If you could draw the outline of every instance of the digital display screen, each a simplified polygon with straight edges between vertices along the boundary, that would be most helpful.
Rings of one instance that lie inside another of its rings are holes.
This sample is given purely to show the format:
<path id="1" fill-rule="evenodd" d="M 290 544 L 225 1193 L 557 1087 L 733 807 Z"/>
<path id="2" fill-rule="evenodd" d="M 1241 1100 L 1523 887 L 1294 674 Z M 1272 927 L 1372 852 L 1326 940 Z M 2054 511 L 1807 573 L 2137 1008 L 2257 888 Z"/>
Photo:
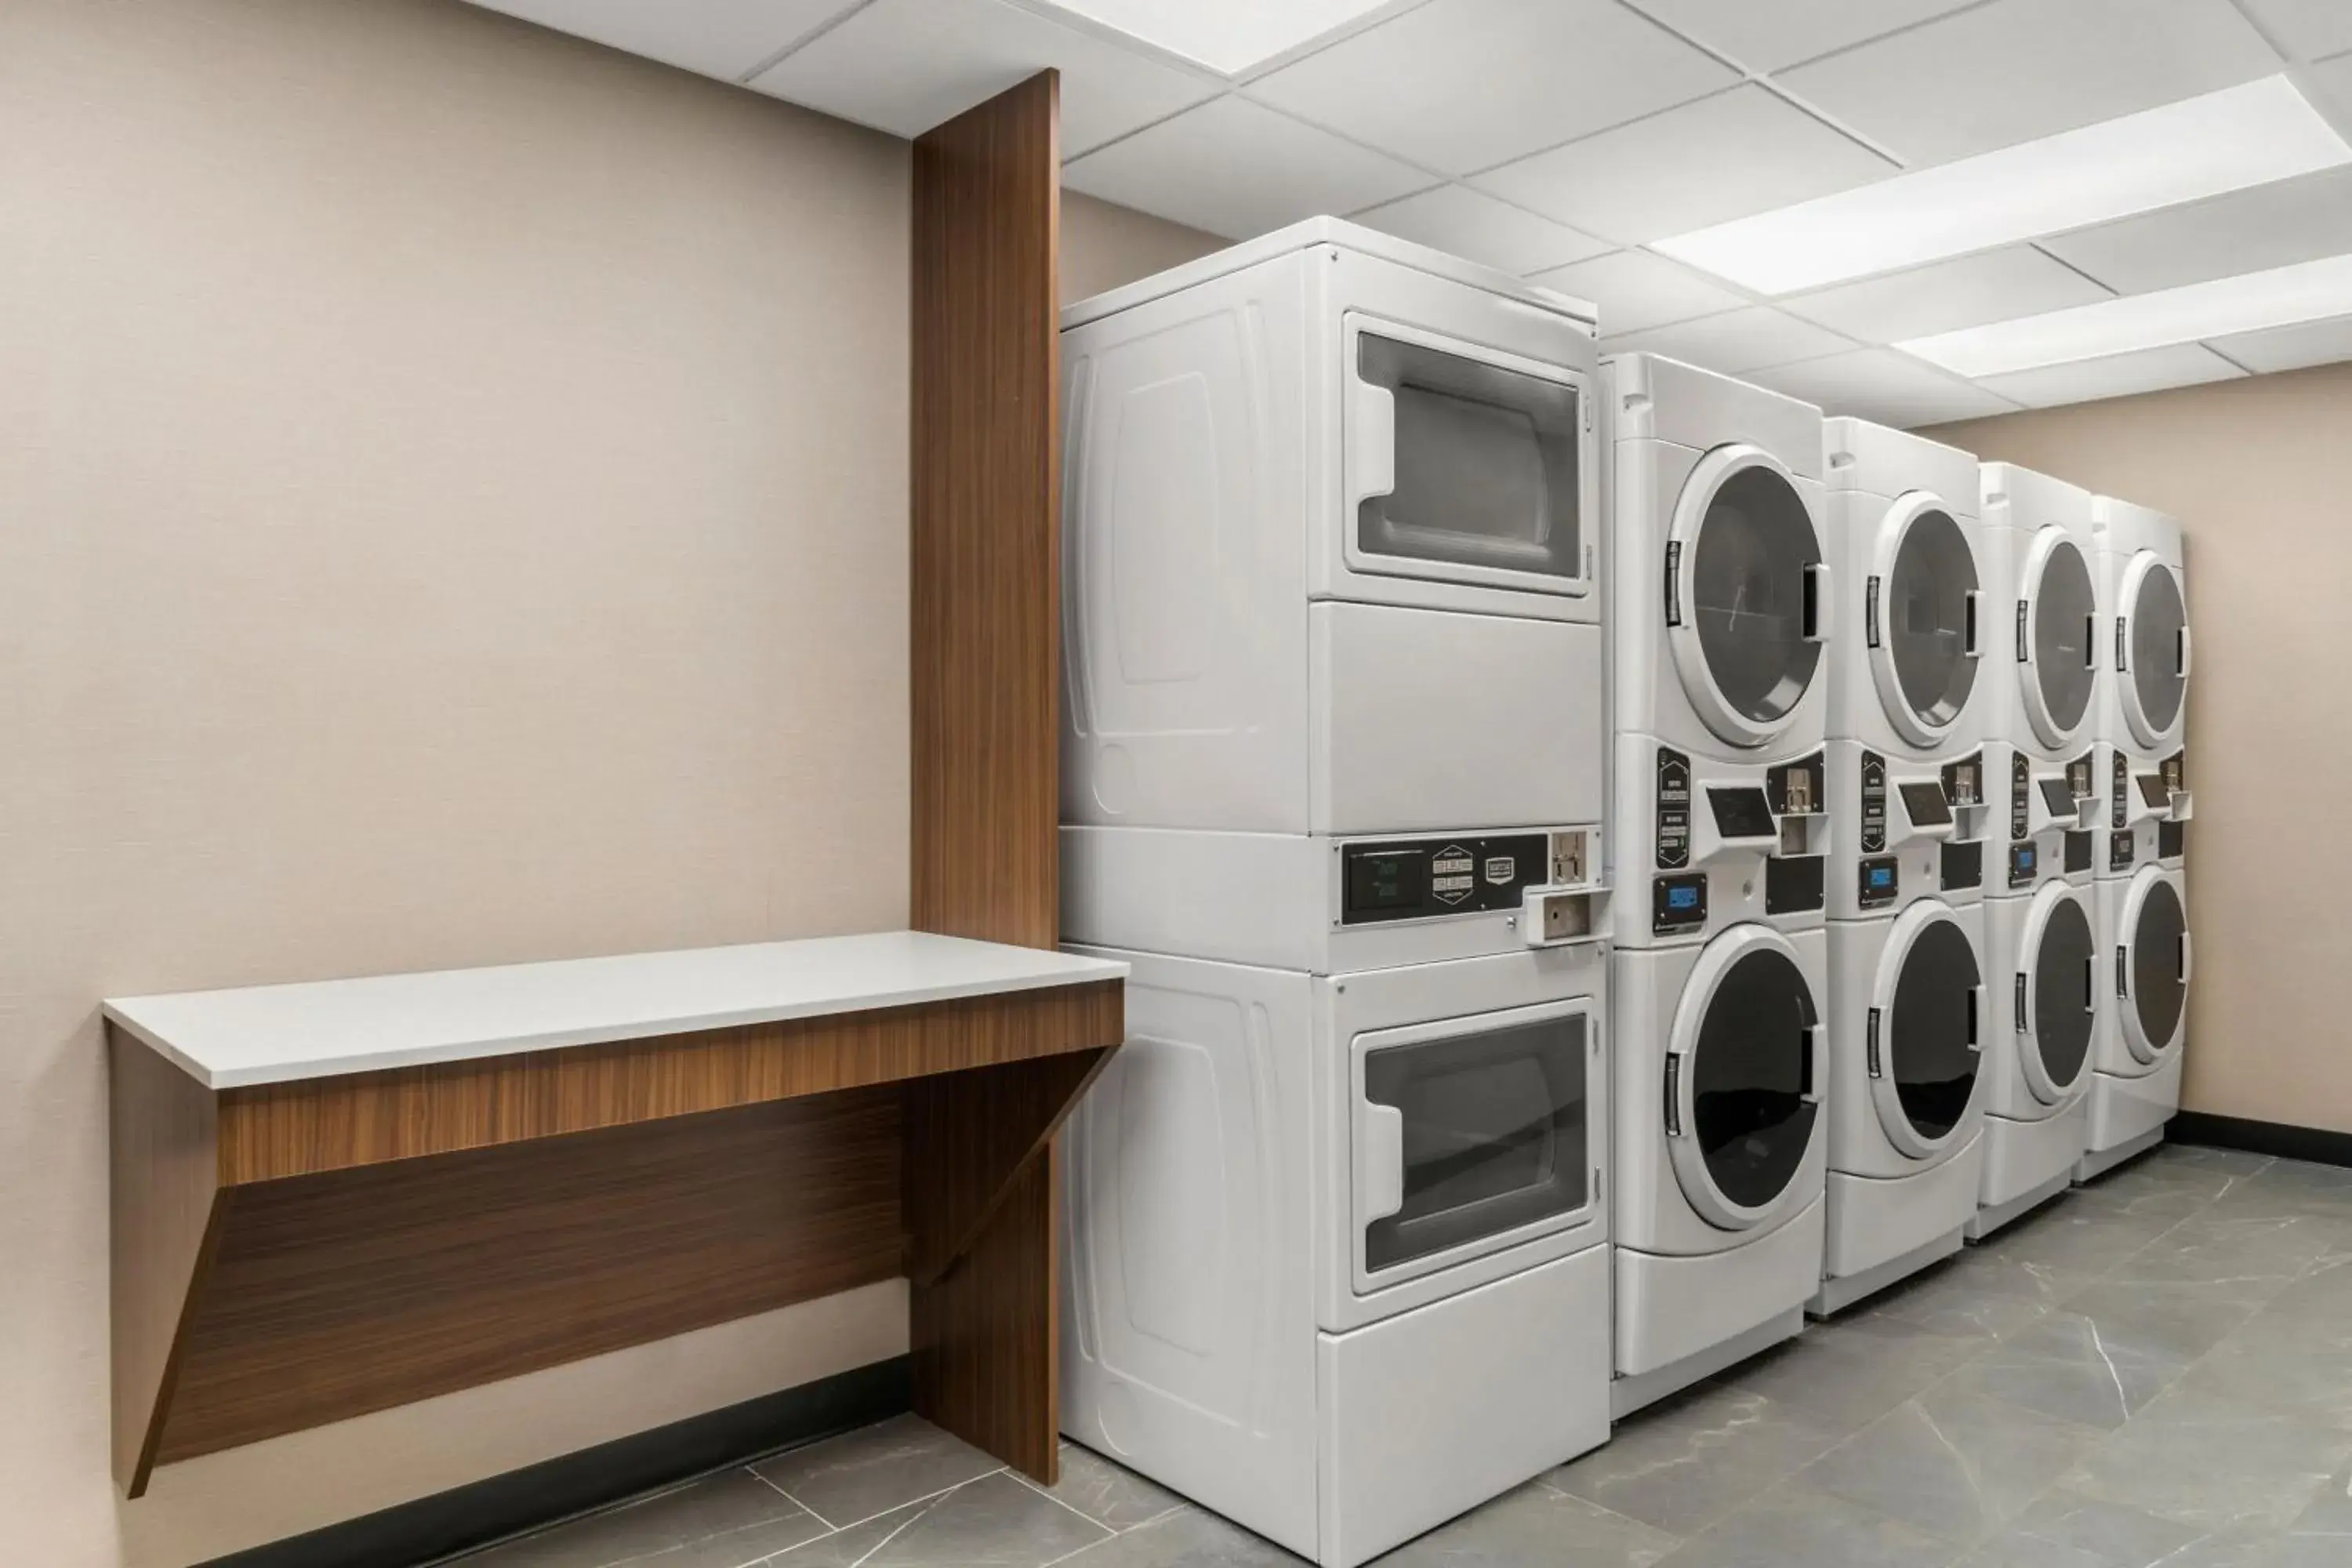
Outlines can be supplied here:
<path id="1" fill-rule="evenodd" d="M 2040 784 L 2048 808 L 2055 815 L 2062 816 L 2072 816 L 2076 813 L 2075 794 L 2066 780 L 2061 779 L 2043 779 Z"/>
<path id="2" fill-rule="evenodd" d="M 1677 886 L 1667 889 L 1666 902 L 1669 909 L 1677 911 L 1696 910 L 1699 904 L 1699 889 L 1694 886 Z"/>
<path id="3" fill-rule="evenodd" d="M 2032 876 L 2038 869 L 2038 846 L 2029 842 L 2012 847 L 2011 853 L 2011 861 L 2012 872 L 2019 875 Z"/>
<path id="4" fill-rule="evenodd" d="M 1708 912 L 1707 880 L 1705 873 L 1687 873 L 1656 878 L 1653 885 L 1652 928 L 1654 934 L 1668 934 L 1701 929 L 1706 925 Z"/>
<path id="5" fill-rule="evenodd" d="M 1895 867 L 1885 865 L 1877 865 L 1868 868 L 1867 876 L 1869 886 L 1874 889 L 1889 889 L 1895 887 L 1896 875 Z"/>
<path id="6" fill-rule="evenodd" d="M 1429 889 L 1429 862 L 1425 853 L 1409 851 L 1371 854 L 1358 857 L 1349 866 L 1348 902 L 1355 910 L 1370 911 L 1412 907 L 1421 902 Z"/>
<path id="7" fill-rule="evenodd" d="M 1940 782 L 1903 783 L 1899 787 L 1906 811 L 1916 826 L 1933 826 L 1949 825 L 1954 819 Z"/>
<path id="8" fill-rule="evenodd" d="M 2139 791 L 2146 804 L 2158 807 L 2168 807 L 2170 804 L 2170 790 L 2167 782 L 2160 774 L 2138 775 L 2137 782 Z"/>
<path id="9" fill-rule="evenodd" d="M 1706 793 L 1719 834 L 1727 839 L 1771 837 L 1777 832 L 1765 792 L 1759 788 L 1709 788 Z"/>

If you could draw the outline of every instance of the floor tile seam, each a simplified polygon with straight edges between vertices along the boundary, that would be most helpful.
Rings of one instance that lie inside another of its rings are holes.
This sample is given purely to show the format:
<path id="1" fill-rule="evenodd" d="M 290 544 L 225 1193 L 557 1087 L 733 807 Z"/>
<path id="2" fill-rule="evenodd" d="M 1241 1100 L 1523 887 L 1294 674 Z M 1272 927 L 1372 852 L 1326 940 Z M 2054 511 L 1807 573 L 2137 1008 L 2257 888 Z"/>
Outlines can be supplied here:
<path id="1" fill-rule="evenodd" d="M 817 1510 L 777 1482 L 752 1466 L 747 1465 L 742 1468 L 750 1474 L 804 1511 L 824 1527 L 827 1533 L 835 1533 L 844 1527 L 835 1525 Z"/>
<path id="2" fill-rule="evenodd" d="M 1552 1483 L 1547 1479 L 1550 1471 L 1535 1478 L 1535 1483 L 1557 1500 L 1573 1501 L 1622 1522 L 1665 1536 L 1675 1542 L 1677 1547 L 1690 1538 L 1680 1533 L 1631 1516 L 1596 1500 L 1569 1491 Z"/>
<path id="3" fill-rule="evenodd" d="M 1126 1532 L 1089 1515 L 1055 1495 L 1024 1473 L 1008 1466 L 1001 1472 L 1008 1475 L 1016 1482 L 1089 1524 L 1105 1531 L 1105 1539 L 1110 1539 Z M 1164 1517 L 1164 1513 L 1154 1518 Z"/>
<path id="4" fill-rule="evenodd" d="M 955 1483 L 900 1501 L 834 1527 L 828 1533 L 836 1534 L 870 1523 L 894 1512 L 925 1503 L 934 1503 L 952 1493 L 1006 1471 L 1010 1468 L 1001 1465 Z"/>

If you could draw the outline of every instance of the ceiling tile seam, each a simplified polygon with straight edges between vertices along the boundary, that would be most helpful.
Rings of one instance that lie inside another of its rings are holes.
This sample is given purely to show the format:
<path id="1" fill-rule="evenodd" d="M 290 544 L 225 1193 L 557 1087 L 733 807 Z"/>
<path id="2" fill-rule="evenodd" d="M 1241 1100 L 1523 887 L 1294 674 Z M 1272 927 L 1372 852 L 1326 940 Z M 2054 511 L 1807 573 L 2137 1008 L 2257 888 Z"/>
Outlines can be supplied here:
<path id="1" fill-rule="evenodd" d="M 1238 86 L 1225 96 L 1239 98 L 1255 107 L 1328 136 L 1363 153 L 1407 168 L 1426 177 L 1430 184 L 1391 198 L 1397 201 L 1455 181 L 1454 175 L 1370 142 L 1301 114 L 1252 95 L 1244 86 Z M 1203 107 L 1206 103 L 1192 105 L 1179 113 Z"/>
<path id="2" fill-rule="evenodd" d="M 2214 342 L 2199 340 L 2199 346 L 2231 365 L 2242 374 L 2252 376 L 2261 374 L 2220 348 Z"/>
<path id="3" fill-rule="evenodd" d="M 1370 203 L 1341 216 L 1350 219 L 1445 189 L 1457 189 L 1487 202 L 1508 208 L 1528 218 L 1592 239 L 1609 248 L 1584 260 L 1598 259 L 1600 254 L 1613 254 L 1631 247 L 1593 231 L 1537 211 L 1517 202 L 1469 184 L 1464 178 L 1448 178 L 1441 184 Z M 1559 266 L 1578 264 L 1573 262 L 1553 264 L 1530 269 L 1530 273 L 1554 269 Z"/>
<path id="4" fill-rule="evenodd" d="M 1434 4 L 1438 0 L 1414 0 L 1411 3 L 1376 15 L 1353 18 L 1293 52 L 1286 52 L 1226 79 L 1234 88 L 1245 87 L 1312 58 L 1341 44 L 1368 34 Z"/>
<path id="5" fill-rule="evenodd" d="M 2121 290 L 2061 255 L 2048 248 L 2048 241 L 2068 233 L 2084 232 L 2081 229 L 2058 231 L 2024 242 L 2026 247 L 2105 292 L 2111 299 L 2123 297 Z M 2196 204 L 2174 204 L 2174 207 Z M 2164 211 L 2171 209 L 2160 208 L 2154 211 Z M 2105 226 L 2094 225 L 2094 228 Z M 1977 252 L 1980 255 L 1990 252 Z"/>
<path id="6" fill-rule="evenodd" d="M 735 79 L 738 85 L 749 86 L 761 76 L 772 69 L 792 55 L 837 28 L 871 7 L 878 0 L 859 0 L 836 16 L 805 31 Z"/>
<path id="7" fill-rule="evenodd" d="M 1066 9 L 1049 0 L 997 0 L 1003 4 L 1062 30 L 1124 52 L 1149 65 L 1155 65 L 1189 77 L 1203 86 L 1218 89 L 1230 89 L 1235 79 L 1215 69 L 1079 12 Z"/>
<path id="8" fill-rule="evenodd" d="M 2247 25 L 2284 64 L 2300 63 L 2302 58 L 2287 46 L 2279 33 L 2261 17 L 2245 0 L 2231 0 L 2231 5 Z"/>
<path id="9" fill-rule="evenodd" d="M 1727 87 L 1610 127 L 1601 130 L 1614 130 L 1677 109 L 1750 85 L 1758 86 L 1839 135 L 1893 163 L 1897 172 L 1910 167 L 1905 159 L 1774 80 L 1770 74 L 1761 72 L 1641 9 L 1633 0 L 1617 0 L 1618 5 L 1681 43 L 1721 65 L 1740 74 L 1742 80 Z M 1558 149 L 1549 147 L 1526 156 L 1535 156 Z M 1564 146 L 1588 138 L 1580 136 L 1559 145 Z M 1981 4 L 1993 4 L 1997 0 L 1981 0 Z M 1897 33 L 1910 29 L 1898 27 Z M 1880 37 L 1894 37 L 1894 32 Z"/>

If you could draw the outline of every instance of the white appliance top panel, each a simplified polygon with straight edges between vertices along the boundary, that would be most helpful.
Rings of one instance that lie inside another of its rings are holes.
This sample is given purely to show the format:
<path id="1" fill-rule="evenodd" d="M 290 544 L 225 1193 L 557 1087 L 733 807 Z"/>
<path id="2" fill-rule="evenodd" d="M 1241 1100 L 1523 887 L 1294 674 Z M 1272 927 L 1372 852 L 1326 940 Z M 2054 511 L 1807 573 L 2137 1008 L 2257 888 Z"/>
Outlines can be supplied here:
<path id="1" fill-rule="evenodd" d="M 1339 247 L 1469 286 L 1576 321 L 1590 330 L 1597 326 L 1597 309 L 1589 302 L 1536 285 L 1516 276 L 1333 217 L 1310 218 L 1071 305 L 1062 311 L 1061 325 L 1065 331 L 1282 256 L 1324 244 Z"/>
<path id="2" fill-rule="evenodd" d="M 211 1089 L 221 1089 L 1120 979 L 1129 966 L 1113 961 L 915 931 L 890 932 L 107 1000 L 105 1016 Z"/>
<path id="3" fill-rule="evenodd" d="M 1974 521 L 1979 504 L 1979 460 L 1973 454 L 1910 433 L 1854 417 L 1833 417 L 1825 421 L 1825 484 L 1831 490 L 1865 493 L 1891 500 L 1914 490 L 1934 494 L 1954 516 Z"/>

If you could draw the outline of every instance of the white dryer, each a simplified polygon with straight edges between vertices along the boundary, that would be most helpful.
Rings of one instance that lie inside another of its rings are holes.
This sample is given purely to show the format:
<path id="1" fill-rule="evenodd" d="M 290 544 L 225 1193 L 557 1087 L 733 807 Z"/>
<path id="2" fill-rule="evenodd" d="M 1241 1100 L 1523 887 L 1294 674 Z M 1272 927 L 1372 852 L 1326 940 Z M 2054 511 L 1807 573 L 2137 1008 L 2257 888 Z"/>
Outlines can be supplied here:
<path id="1" fill-rule="evenodd" d="M 1828 1316 L 1958 1250 L 1976 1205 L 1983 1153 L 1984 1046 L 1988 1025 L 1981 904 L 1956 905 L 1923 892 L 1891 918 L 1832 922 L 1828 930 L 1832 1073 L 1828 1091 L 1832 1125 L 1823 1281 L 1808 1308 L 1815 1316 Z"/>
<path id="2" fill-rule="evenodd" d="M 1129 952 L 1128 1038 L 1072 1119 L 1065 1141 L 1063 1429 L 1076 1438 L 1328 1568 L 1349 1568 L 1605 1440 L 1610 1279 L 1601 1173 L 1607 1168 L 1605 959 L 1594 944 L 1327 976 Z"/>
<path id="3" fill-rule="evenodd" d="M 2075 1174 L 2084 1180 L 2154 1144 L 2178 1107 L 2181 1064 L 2179 1039 L 2166 1045 L 2171 1025 L 2185 1036 L 2185 1020 L 2167 1014 L 2174 984 L 2186 990 L 2189 941 L 2185 920 L 2185 839 L 2194 804 L 2186 767 L 2186 711 L 2191 655 L 2182 531 L 2177 520 L 2145 507 L 2101 496 L 2093 505 L 2103 593 L 2112 613 L 2098 767 L 2105 853 L 2100 858 L 2098 902 L 2107 964 L 2116 982 L 2089 1092 L 2086 1147 Z M 2147 964 L 2149 1016 L 2142 1016 L 2129 960 Z M 2178 922 L 2178 978 L 2168 979 L 2173 921 Z M 2142 935 L 2152 945 L 2140 955 Z"/>
<path id="4" fill-rule="evenodd" d="M 1612 1413 L 1623 1415 L 1801 1331 L 1804 1304 L 1818 1287 L 1823 1247 L 1823 1175 L 1828 1140 L 1822 1105 L 1827 1079 L 1825 937 L 1820 926 L 1789 931 L 1737 916 L 1700 929 L 1682 945 L 1619 950 L 1612 960 L 1617 1047 L 1614 1086 L 1617 1175 L 1613 1217 L 1616 1342 Z"/>
<path id="5" fill-rule="evenodd" d="M 1979 518 L 1979 464 L 1971 454 L 1859 419 L 1841 416 L 1825 422 L 1828 538 L 1843 633 L 1829 662 L 1829 772 L 1832 823 L 1828 913 L 1832 921 L 1885 917 L 1904 887 L 1916 886 L 1959 905 L 1981 898 L 1990 812 L 1984 742 L 1987 713 L 1998 701 L 1983 658 L 1998 601 Z"/>
<path id="6" fill-rule="evenodd" d="M 1995 702 L 1987 710 L 1987 765 L 1997 820 L 2003 819 L 2004 864 L 1990 890 L 1994 896 L 2028 891 L 2053 864 L 2072 874 L 2094 869 L 2098 805 L 2097 743 L 2101 728 L 2103 612 L 2095 557 L 2092 496 L 2077 487 L 2013 464 L 1982 465 L 1980 521 L 2009 625 L 1987 649 Z"/>
<path id="7" fill-rule="evenodd" d="M 1990 899 L 1984 903 L 1991 1016 L 1984 1068 L 1990 1081 L 1979 1206 L 1967 1231 L 1971 1240 L 1979 1240 L 2067 1189 L 2086 1143 L 2093 1047 L 2107 1011 L 2100 1004 L 2108 982 L 2095 892 L 2087 878 L 2051 875 L 2025 896 Z"/>

